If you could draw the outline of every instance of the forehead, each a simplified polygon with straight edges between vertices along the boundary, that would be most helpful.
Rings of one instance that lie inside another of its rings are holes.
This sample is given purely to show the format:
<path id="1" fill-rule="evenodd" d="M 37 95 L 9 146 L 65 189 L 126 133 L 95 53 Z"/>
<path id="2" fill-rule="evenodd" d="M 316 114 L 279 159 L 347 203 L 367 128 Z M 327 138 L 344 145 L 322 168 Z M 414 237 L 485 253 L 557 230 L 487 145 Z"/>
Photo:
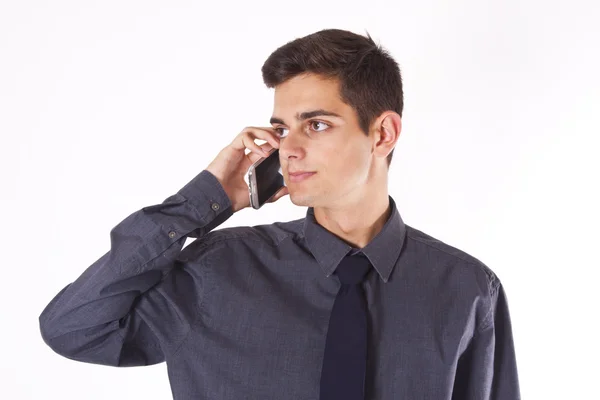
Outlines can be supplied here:
<path id="1" fill-rule="evenodd" d="M 302 74 L 290 79 L 283 83 L 275 87 L 274 98 L 274 110 L 273 115 L 278 116 L 291 115 L 300 112 L 318 108 L 324 109 L 335 112 L 339 114 L 346 114 L 352 109 L 341 101 L 339 93 L 339 81 L 336 79 L 328 79 L 312 74 Z"/>

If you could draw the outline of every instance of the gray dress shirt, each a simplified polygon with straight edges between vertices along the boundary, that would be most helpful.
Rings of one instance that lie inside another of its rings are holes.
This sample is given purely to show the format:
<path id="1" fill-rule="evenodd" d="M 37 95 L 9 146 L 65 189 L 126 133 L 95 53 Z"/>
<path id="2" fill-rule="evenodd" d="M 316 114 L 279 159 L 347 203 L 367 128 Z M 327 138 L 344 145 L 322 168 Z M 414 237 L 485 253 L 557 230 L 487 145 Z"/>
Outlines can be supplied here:
<path id="1" fill-rule="evenodd" d="M 173 399 L 262 400 L 318 400 L 323 355 L 330 313 L 341 282 L 333 272 L 347 253 L 362 251 L 374 266 L 363 284 L 369 312 L 369 341 L 366 388 L 367 400 L 519 399 L 519 385 L 509 313 L 504 289 L 495 273 L 481 261 L 404 223 L 390 195 L 391 214 L 381 232 L 363 249 L 355 249 L 317 223 L 310 207 L 304 219 L 261 225 L 214 229 L 232 215 L 231 203 L 219 181 L 205 169 L 163 203 L 146 207 L 129 215 L 110 231 L 111 248 L 51 300 L 38 317 L 43 341 L 60 355 L 77 361 L 121 367 L 150 365 L 166 361 Z M 186 237 L 197 238 L 184 248 Z"/>

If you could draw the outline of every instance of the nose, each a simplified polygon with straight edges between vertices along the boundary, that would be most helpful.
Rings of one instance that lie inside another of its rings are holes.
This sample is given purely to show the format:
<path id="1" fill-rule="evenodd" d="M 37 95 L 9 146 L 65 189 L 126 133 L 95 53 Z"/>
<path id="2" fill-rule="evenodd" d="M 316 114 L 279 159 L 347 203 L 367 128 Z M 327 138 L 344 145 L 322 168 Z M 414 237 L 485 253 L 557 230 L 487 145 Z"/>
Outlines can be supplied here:
<path id="1" fill-rule="evenodd" d="M 297 133 L 290 129 L 286 137 L 280 138 L 279 149 L 280 159 L 286 161 L 295 158 L 304 158 L 306 151 L 306 147 L 301 132 Z"/>

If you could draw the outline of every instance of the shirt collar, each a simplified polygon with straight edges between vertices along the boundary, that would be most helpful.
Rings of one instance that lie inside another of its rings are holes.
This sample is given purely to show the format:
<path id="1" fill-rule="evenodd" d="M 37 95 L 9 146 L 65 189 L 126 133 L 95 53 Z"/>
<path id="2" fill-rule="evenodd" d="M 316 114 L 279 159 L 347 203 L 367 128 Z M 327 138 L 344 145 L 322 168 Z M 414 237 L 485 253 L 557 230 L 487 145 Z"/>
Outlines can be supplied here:
<path id="1" fill-rule="evenodd" d="M 338 265 L 345 256 L 354 249 L 353 253 L 362 252 L 370 261 L 384 282 L 388 282 L 389 278 L 404 245 L 406 233 L 406 227 L 392 197 L 388 195 L 391 212 L 389 217 L 382 229 L 367 245 L 358 251 L 341 239 L 321 226 L 315 219 L 313 207 L 309 207 L 304 220 L 303 233 L 308 247 L 328 278 L 333 273 Z"/>

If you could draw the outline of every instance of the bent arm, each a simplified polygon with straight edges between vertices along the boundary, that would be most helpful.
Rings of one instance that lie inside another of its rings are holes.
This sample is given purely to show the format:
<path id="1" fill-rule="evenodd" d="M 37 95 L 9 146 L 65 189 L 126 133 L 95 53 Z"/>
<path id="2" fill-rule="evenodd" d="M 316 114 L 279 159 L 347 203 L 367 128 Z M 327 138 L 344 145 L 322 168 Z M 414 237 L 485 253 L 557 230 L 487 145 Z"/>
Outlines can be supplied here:
<path id="1" fill-rule="evenodd" d="M 189 328 L 189 323 L 180 317 L 182 306 L 165 300 L 158 285 L 177 285 L 191 301 L 200 297 L 201 287 L 180 276 L 186 272 L 178 267 L 178 258 L 187 237 L 201 238 L 229 218 L 233 213 L 229 198 L 216 178 L 205 169 L 174 195 L 170 196 L 161 204 L 145 207 L 131 214 L 110 231 L 110 250 L 91 265 L 73 282 L 65 286 L 44 309 L 39 317 L 41 335 L 46 344 L 57 353 L 74 360 L 91 363 L 115 366 L 151 365 L 164 361 L 168 349 L 184 338 Z M 149 321 L 163 320 L 172 333 L 167 341 L 158 333 L 159 327 Z"/>

